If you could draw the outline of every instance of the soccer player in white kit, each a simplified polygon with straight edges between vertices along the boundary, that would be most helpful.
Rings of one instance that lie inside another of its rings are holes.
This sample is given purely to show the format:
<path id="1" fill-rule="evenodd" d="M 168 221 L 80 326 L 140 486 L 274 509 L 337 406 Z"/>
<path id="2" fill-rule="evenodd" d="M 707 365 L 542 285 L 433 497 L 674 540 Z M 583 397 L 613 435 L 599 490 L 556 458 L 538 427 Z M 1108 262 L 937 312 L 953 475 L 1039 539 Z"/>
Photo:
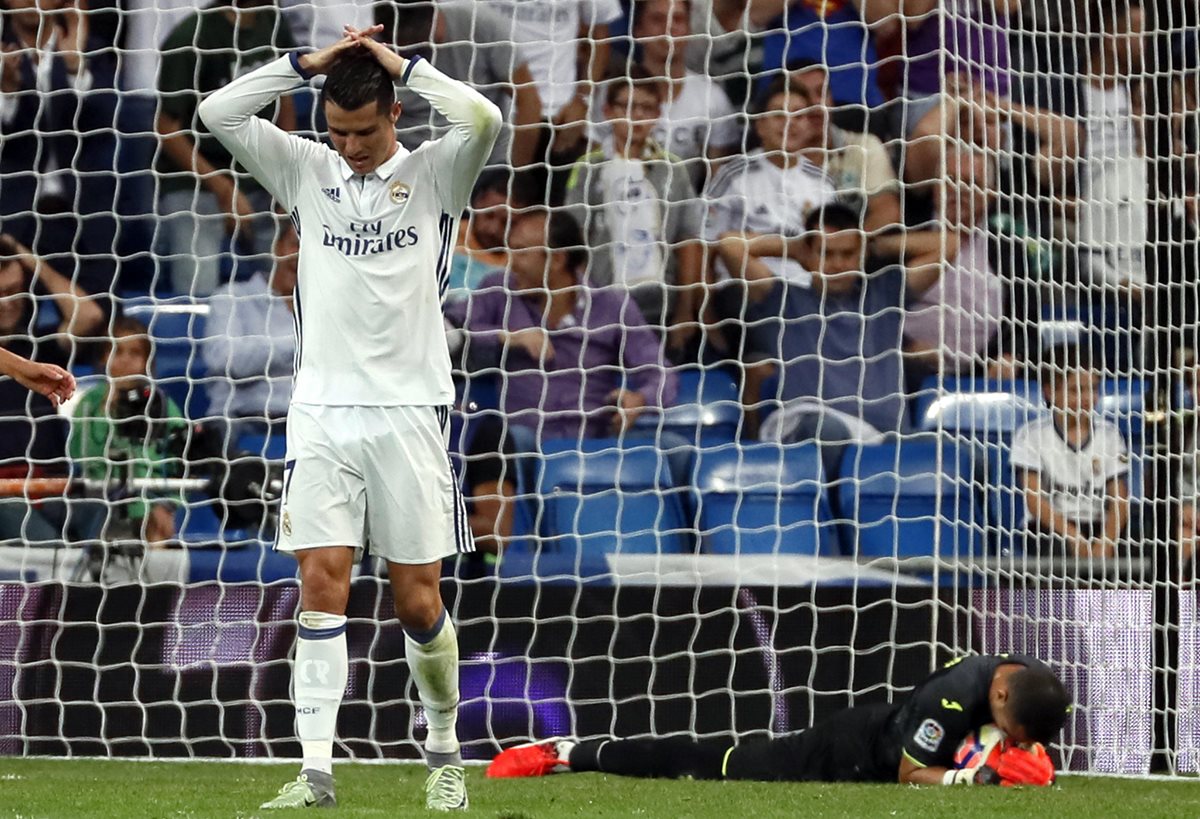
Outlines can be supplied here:
<path id="1" fill-rule="evenodd" d="M 297 555 L 301 577 L 301 604 L 293 683 L 297 730 L 304 754 L 301 774 L 262 808 L 333 806 L 332 748 L 338 710 L 347 680 L 346 610 L 352 567 L 369 540 L 371 553 L 387 560 L 396 613 L 405 631 L 407 658 L 428 722 L 426 805 L 435 810 L 466 809 L 467 799 L 455 726 L 459 696 L 457 639 L 439 594 L 441 558 L 473 547 L 467 516 L 447 451 L 448 416 L 454 393 L 440 307 L 459 217 L 501 127 L 501 112 L 478 92 L 440 73 L 422 59 L 407 60 L 372 39 L 382 26 L 359 31 L 348 26 L 343 40 L 309 55 L 283 57 L 242 77 L 209 96 L 198 109 L 203 123 L 289 212 L 301 239 L 294 312 L 298 341 L 295 385 L 288 420 L 287 458 L 277 548 Z M 327 75 L 321 95 L 333 148 L 285 133 L 255 114 L 318 73 Z M 394 126 L 400 112 L 395 85 L 402 85 L 428 100 L 452 125 L 447 134 L 410 152 L 398 144 Z"/>

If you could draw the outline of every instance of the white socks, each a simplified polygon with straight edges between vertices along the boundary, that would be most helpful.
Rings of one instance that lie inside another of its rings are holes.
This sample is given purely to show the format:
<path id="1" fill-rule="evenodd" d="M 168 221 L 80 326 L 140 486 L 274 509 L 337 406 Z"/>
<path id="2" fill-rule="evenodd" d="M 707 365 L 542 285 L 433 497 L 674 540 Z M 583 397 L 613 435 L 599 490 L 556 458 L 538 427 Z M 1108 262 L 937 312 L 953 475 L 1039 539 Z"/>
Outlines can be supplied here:
<path id="1" fill-rule="evenodd" d="M 347 620 L 345 616 L 306 611 L 299 614 L 299 629 L 293 673 L 293 686 L 297 733 L 301 742 L 303 757 L 302 770 L 314 769 L 328 774 L 332 773 L 333 744 L 338 710 L 346 687 L 348 674 L 348 656 L 345 632 Z"/>
<path id="2" fill-rule="evenodd" d="M 431 768 L 447 763 L 447 758 L 457 759 L 460 747 L 456 732 L 457 708 L 459 700 L 458 648 L 456 631 L 444 609 L 438 623 L 426 633 L 412 633 L 405 629 L 405 638 L 407 661 L 426 715 L 428 731 L 425 747 Z"/>

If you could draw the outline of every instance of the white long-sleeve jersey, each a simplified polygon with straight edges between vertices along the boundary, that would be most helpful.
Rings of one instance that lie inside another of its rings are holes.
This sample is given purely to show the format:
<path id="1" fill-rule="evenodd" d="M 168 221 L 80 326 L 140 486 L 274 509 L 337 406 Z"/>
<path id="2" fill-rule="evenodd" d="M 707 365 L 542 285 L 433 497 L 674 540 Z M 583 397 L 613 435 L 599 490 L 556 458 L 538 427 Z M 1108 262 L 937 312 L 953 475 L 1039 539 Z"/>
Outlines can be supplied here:
<path id="1" fill-rule="evenodd" d="M 470 87 L 443 74 L 419 58 L 410 62 L 400 83 L 424 98 L 453 125 L 449 133 L 410 152 L 402 147 L 373 173 L 358 176 L 332 148 L 282 131 L 256 113 L 305 81 L 294 55 L 278 59 L 228 84 L 201 102 L 198 113 L 207 128 L 289 212 L 300 237 L 300 250 L 295 305 L 297 347 L 293 403 L 347 406 L 434 406 L 452 404 L 454 394 L 441 308 L 459 218 L 502 124 L 496 106 Z"/>

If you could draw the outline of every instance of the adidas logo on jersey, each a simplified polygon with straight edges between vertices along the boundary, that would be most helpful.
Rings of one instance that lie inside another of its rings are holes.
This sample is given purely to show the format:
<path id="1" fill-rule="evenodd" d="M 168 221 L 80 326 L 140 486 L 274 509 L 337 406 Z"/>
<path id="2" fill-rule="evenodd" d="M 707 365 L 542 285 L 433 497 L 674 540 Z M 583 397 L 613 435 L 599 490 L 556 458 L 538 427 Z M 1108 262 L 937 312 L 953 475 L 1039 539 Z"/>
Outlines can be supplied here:
<path id="1" fill-rule="evenodd" d="M 340 187 L 332 187 L 330 188 L 322 188 L 322 193 L 334 203 L 340 203 Z"/>

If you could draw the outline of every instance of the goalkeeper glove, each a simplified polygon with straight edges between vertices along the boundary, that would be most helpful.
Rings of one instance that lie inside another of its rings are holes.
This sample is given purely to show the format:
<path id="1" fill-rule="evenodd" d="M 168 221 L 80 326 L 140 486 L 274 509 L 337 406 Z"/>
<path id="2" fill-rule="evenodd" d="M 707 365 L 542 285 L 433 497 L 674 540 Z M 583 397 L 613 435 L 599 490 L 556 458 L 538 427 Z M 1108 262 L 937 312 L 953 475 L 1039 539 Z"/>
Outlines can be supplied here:
<path id="1" fill-rule="evenodd" d="M 1002 784 L 1006 786 L 1020 785 L 1047 786 L 1053 783 L 1055 776 L 1054 766 L 1045 749 L 1040 743 L 1035 743 L 1027 750 L 1014 746 L 1006 748 L 1002 753 L 996 766 Z"/>
<path id="2" fill-rule="evenodd" d="M 956 769 L 948 770 L 944 775 L 942 781 L 944 785 L 998 785 L 1001 781 L 999 774 L 991 767 L 987 765 L 982 765 L 974 768 Z"/>

